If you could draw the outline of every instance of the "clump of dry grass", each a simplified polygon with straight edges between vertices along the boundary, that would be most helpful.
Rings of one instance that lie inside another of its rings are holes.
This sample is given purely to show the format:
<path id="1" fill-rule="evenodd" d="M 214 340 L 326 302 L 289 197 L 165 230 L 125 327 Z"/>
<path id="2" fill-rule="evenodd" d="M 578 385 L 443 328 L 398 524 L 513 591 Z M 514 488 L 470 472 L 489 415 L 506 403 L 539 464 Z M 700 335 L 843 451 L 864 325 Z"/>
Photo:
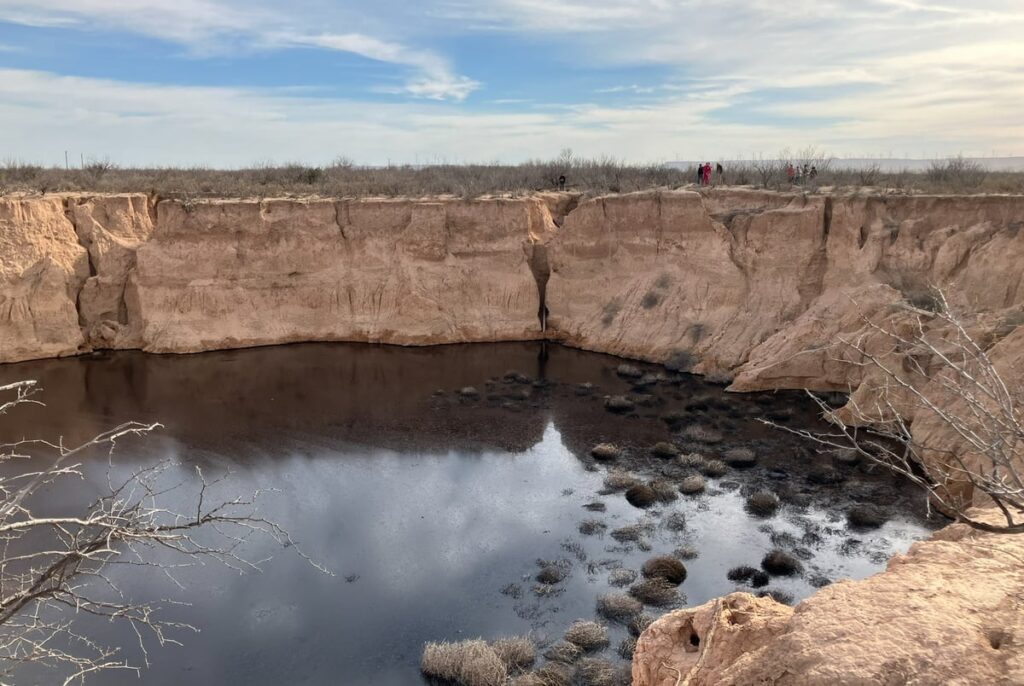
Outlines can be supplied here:
<path id="1" fill-rule="evenodd" d="M 557 662 L 549 662 L 534 671 L 519 676 L 510 681 L 510 686 L 572 686 L 572 671 L 567 665 Z"/>
<path id="2" fill-rule="evenodd" d="M 533 641 L 525 636 L 498 639 L 490 643 L 491 647 L 509 672 L 523 671 L 531 667 L 536 659 L 536 651 Z"/>
<path id="3" fill-rule="evenodd" d="M 608 581 L 609 584 L 616 587 L 624 587 L 630 585 L 637 579 L 638 575 L 633 569 L 615 569 L 609 574 Z"/>
<path id="4" fill-rule="evenodd" d="M 678 499 L 678 494 L 674 485 L 666 480 L 660 479 L 654 479 L 647 484 L 655 494 L 659 502 L 666 503 L 672 502 Z"/>
<path id="5" fill-rule="evenodd" d="M 747 500 L 745 506 L 746 510 L 752 514 L 761 517 L 768 517 L 774 514 L 777 510 L 780 504 L 779 498 L 773 493 L 769 491 L 759 491 L 752 494 Z"/>
<path id="6" fill-rule="evenodd" d="M 597 600 L 597 611 L 599 615 L 610 621 L 625 623 L 642 612 L 642 604 L 634 598 L 624 593 L 607 593 L 599 596 Z"/>
<path id="7" fill-rule="evenodd" d="M 685 545 L 677 548 L 673 551 L 672 555 L 677 558 L 683 560 L 691 560 L 699 557 L 699 551 L 691 546 Z"/>
<path id="8" fill-rule="evenodd" d="M 668 442 L 658 442 L 651 449 L 651 453 L 655 456 L 661 458 L 672 458 L 678 456 L 680 451 L 676 446 Z"/>
<path id="9" fill-rule="evenodd" d="M 540 584 L 551 585 L 558 584 L 568 576 L 570 565 L 563 561 L 555 563 L 543 563 L 535 578 Z"/>
<path id="10" fill-rule="evenodd" d="M 765 572 L 772 575 L 779 576 L 790 576 L 795 574 L 800 570 L 801 566 L 798 560 L 791 555 L 779 549 L 775 549 L 766 554 L 762 560 L 761 565 Z"/>
<path id="11" fill-rule="evenodd" d="M 728 465 L 724 462 L 720 460 L 710 460 L 705 462 L 701 469 L 702 473 L 706 476 L 712 478 L 719 478 L 728 473 L 729 469 Z"/>
<path id="12" fill-rule="evenodd" d="M 690 440 L 708 445 L 720 443 L 724 438 L 722 433 L 713 428 L 695 424 L 688 427 L 684 430 L 683 435 Z"/>
<path id="13" fill-rule="evenodd" d="M 629 525 L 615 529 L 610 532 L 611 537 L 617 541 L 624 543 L 627 542 L 639 542 L 645 534 L 652 531 L 652 527 L 649 523 L 643 522 L 633 525 Z"/>
<path id="14" fill-rule="evenodd" d="M 610 471 L 604 479 L 604 487 L 610 491 L 625 491 L 639 484 L 639 480 L 625 472 L 619 471 Z"/>
<path id="15" fill-rule="evenodd" d="M 686 468 L 699 469 L 702 467 L 705 461 L 705 457 L 698 453 L 688 453 L 679 456 L 678 461 L 681 466 Z"/>
<path id="16" fill-rule="evenodd" d="M 676 585 L 683 583 L 687 576 L 687 571 L 685 565 L 676 558 L 668 556 L 657 556 L 647 560 L 642 567 L 642 573 L 644 577 L 648 579 L 657 578 L 662 579 L 671 584 Z"/>
<path id="17" fill-rule="evenodd" d="M 748 468 L 754 466 L 757 460 L 755 453 L 748 448 L 742 447 L 738 447 L 726 450 L 723 456 L 725 461 L 731 466 L 738 468 Z"/>
<path id="18" fill-rule="evenodd" d="M 662 578 L 651 578 L 639 582 L 630 587 L 629 594 L 646 605 L 657 607 L 667 607 L 679 602 L 681 597 L 675 585 Z"/>
<path id="19" fill-rule="evenodd" d="M 612 663 L 607 660 L 599 658 L 586 658 L 577 665 L 576 680 L 582 686 L 620 686 L 618 671 Z"/>
<path id="20" fill-rule="evenodd" d="M 585 520 L 579 524 L 578 531 L 583 535 L 594 535 L 602 533 L 607 529 L 607 524 L 598 520 Z"/>
<path id="21" fill-rule="evenodd" d="M 637 643 L 637 638 L 630 636 L 623 639 L 620 643 L 617 650 L 618 654 L 624 659 L 628 660 L 632 660 Z"/>
<path id="22" fill-rule="evenodd" d="M 463 686 L 502 686 L 506 681 L 508 674 L 507 668 L 493 648 L 485 641 L 479 639 L 455 642 L 426 643 L 421 660 L 421 671 L 427 676 L 445 680 Z"/>
<path id="23" fill-rule="evenodd" d="M 568 664 L 574 663 L 583 655 L 583 651 L 581 647 L 569 641 L 563 640 L 551 645 L 545 652 L 544 657 L 551 661 Z"/>
<path id="24" fill-rule="evenodd" d="M 609 645 L 609 637 L 607 627 L 597 622 L 578 620 L 571 625 L 564 635 L 566 641 L 579 647 L 585 652 L 595 652 L 601 650 Z"/>
<path id="25" fill-rule="evenodd" d="M 616 445 L 608 443 L 602 443 L 592 447 L 591 454 L 596 460 L 603 461 L 609 461 L 614 460 L 621 456 L 622 450 Z"/>
<path id="26" fill-rule="evenodd" d="M 655 616 L 648 614 L 641 614 L 629 622 L 628 629 L 630 634 L 635 637 L 639 637 L 657 618 Z"/>
<path id="27" fill-rule="evenodd" d="M 664 518 L 664 526 L 671 531 L 679 532 L 685 530 L 687 527 L 687 520 L 685 515 L 683 512 L 673 511 Z"/>
<path id="28" fill-rule="evenodd" d="M 647 508 L 659 501 L 659 494 L 648 484 L 638 483 L 626 490 L 625 496 L 627 501 L 636 508 Z"/>
<path id="29" fill-rule="evenodd" d="M 684 494 L 689 495 L 695 495 L 701 493 L 705 490 L 706 486 L 704 478 L 699 475 L 690 475 L 681 482 L 679 490 Z"/>

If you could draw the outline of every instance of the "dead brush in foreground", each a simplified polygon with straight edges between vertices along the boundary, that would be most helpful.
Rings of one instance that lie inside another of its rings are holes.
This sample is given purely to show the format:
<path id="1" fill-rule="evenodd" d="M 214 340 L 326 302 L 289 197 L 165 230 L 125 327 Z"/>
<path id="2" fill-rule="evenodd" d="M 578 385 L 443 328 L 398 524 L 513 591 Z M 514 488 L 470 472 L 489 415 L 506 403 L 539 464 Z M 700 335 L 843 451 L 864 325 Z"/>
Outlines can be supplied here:
<path id="1" fill-rule="evenodd" d="M 424 675 L 462 686 L 504 686 L 510 674 L 519 673 L 533 665 L 536 655 L 534 644 L 528 637 L 513 637 L 496 640 L 490 643 L 480 639 L 457 642 L 432 642 L 425 645 L 421 660 L 421 670 Z"/>

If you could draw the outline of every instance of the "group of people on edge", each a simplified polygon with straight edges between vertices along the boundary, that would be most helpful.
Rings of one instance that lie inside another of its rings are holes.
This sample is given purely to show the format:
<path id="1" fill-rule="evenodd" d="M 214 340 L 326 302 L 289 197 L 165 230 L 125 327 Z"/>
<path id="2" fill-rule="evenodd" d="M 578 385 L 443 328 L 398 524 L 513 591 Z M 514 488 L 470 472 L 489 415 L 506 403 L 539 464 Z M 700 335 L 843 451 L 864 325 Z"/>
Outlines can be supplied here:
<path id="1" fill-rule="evenodd" d="M 697 165 L 697 184 L 703 186 L 710 185 L 712 182 L 712 167 L 710 162 L 705 162 L 707 163 Z M 714 172 L 720 177 L 724 174 L 724 169 L 721 163 L 716 163 Z"/>
<path id="2" fill-rule="evenodd" d="M 794 166 L 791 162 L 787 162 L 785 170 L 789 183 L 799 183 L 805 179 L 816 179 L 818 172 L 815 165 L 804 164 L 802 168 L 799 164 Z"/>

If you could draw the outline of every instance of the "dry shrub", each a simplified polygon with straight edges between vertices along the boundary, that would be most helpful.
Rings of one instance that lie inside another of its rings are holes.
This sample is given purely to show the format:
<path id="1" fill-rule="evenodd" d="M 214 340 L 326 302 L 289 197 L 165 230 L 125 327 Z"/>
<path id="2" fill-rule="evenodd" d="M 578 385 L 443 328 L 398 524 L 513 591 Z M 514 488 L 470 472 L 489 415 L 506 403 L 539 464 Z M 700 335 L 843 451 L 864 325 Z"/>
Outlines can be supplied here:
<path id="1" fill-rule="evenodd" d="M 728 465 L 724 462 L 720 460 L 710 460 L 705 462 L 701 469 L 702 473 L 709 478 L 719 478 L 728 473 L 729 469 Z"/>
<path id="2" fill-rule="evenodd" d="M 560 583 L 567 577 L 569 572 L 567 564 L 545 564 L 535 577 L 539 583 L 547 585 L 552 585 Z"/>
<path id="3" fill-rule="evenodd" d="M 493 650 L 509 672 L 521 671 L 530 668 L 536 660 L 536 651 L 533 641 L 525 636 L 497 639 L 490 644 Z"/>
<path id="4" fill-rule="evenodd" d="M 682 467 L 698 469 L 705 463 L 705 457 L 698 453 L 689 453 L 680 456 L 677 460 Z"/>
<path id="5" fill-rule="evenodd" d="M 685 515 L 683 512 L 673 511 L 664 518 L 664 526 L 671 531 L 679 532 L 685 530 L 687 527 L 687 520 Z"/>
<path id="6" fill-rule="evenodd" d="M 743 565 L 730 569 L 727 574 L 727 578 L 731 581 L 738 582 L 744 582 L 750 580 L 753 575 L 758 571 L 757 569 L 747 565 Z"/>
<path id="7" fill-rule="evenodd" d="M 672 502 L 678 499 L 678 495 L 675 486 L 671 483 L 667 481 L 659 479 L 655 479 L 648 483 L 649 488 L 653 491 L 658 501 L 664 503 Z"/>
<path id="8" fill-rule="evenodd" d="M 545 651 L 544 655 L 548 660 L 567 664 L 571 664 L 577 661 L 583 655 L 583 650 L 578 645 L 565 640 L 556 642 Z"/>
<path id="9" fill-rule="evenodd" d="M 632 660 L 637 643 L 637 638 L 630 636 L 623 639 L 620 643 L 617 650 L 618 654 L 625 660 Z"/>
<path id="10" fill-rule="evenodd" d="M 677 559 L 669 556 L 657 556 L 647 560 L 642 567 L 642 572 L 645 578 L 659 578 L 664 580 L 671 584 L 676 585 L 683 583 L 687 576 L 687 571 L 685 565 Z"/>
<path id="11" fill-rule="evenodd" d="M 652 454 L 657 457 L 664 458 L 672 458 L 679 455 L 679 449 L 671 443 L 667 442 L 658 442 L 651 449 Z"/>
<path id="12" fill-rule="evenodd" d="M 610 411 L 616 413 L 626 413 L 635 409 L 635 403 L 625 396 L 611 396 L 605 400 L 605 408 Z"/>
<path id="13" fill-rule="evenodd" d="M 610 641 L 607 627 L 597 622 L 578 620 L 571 625 L 564 635 L 565 641 L 574 644 L 586 652 L 595 652 L 608 646 Z"/>
<path id="14" fill-rule="evenodd" d="M 634 598 L 624 593 L 607 593 L 599 596 L 597 600 L 597 611 L 599 615 L 611 621 L 625 623 L 642 612 L 642 604 Z"/>
<path id="15" fill-rule="evenodd" d="M 672 552 L 673 557 L 683 560 L 691 560 L 699 557 L 699 552 L 695 547 L 685 545 L 677 548 Z"/>
<path id="16" fill-rule="evenodd" d="M 599 658 L 585 658 L 578 663 L 576 671 L 576 679 L 580 686 L 619 686 L 618 672 L 613 664 L 607 660 Z"/>
<path id="17" fill-rule="evenodd" d="M 624 587 L 633 583 L 637 578 L 638 574 L 634 570 L 626 569 L 616 569 L 609 573 L 608 582 L 611 586 L 620 587 Z"/>
<path id="18" fill-rule="evenodd" d="M 592 447 L 591 454 L 596 460 L 603 461 L 609 461 L 614 460 L 621 456 L 622 452 L 620 448 L 613 444 L 607 443 L 602 443 Z"/>
<path id="19" fill-rule="evenodd" d="M 683 479 L 680 485 L 680 490 L 683 494 L 690 495 L 695 495 L 704 491 L 707 486 L 703 477 L 699 475 L 692 475 Z"/>
<path id="20" fill-rule="evenodd" d="M 421 660 L 421 671 L 427 676 L 445 680 L 463 686 L 502 686 L 507 678 L 507 669 L 495 650 L 482 639 L 455 642 L 426 643 Z"/>
<path id="21" fill-rule="evenodd" d="M 756 456 L 754 452 L 748 448 L 739 447 L 730 449 L 725 452 L 723 456 L 725 461 L 731 466 L 739 468 L 748 468 L 756 465 Z"/>
<path id="22" fill-rule="evenodd" d="M 693 441 L 709 445 L 720 443 L 723 439 L 723 435 L 718 431 L 710 427 L 699 425 L 691 425 L 685 429 L 683 433 L 685 437 Z"/>
<path id="23" fill-rule="evenodd" d="M 532 672 L 518 676 L 510 682 L 510 686 L 572 686 L 572 671 L 567 665 L 556 662 L 549 662 Z"/>
<path id="24" fill-rule="evenodd" d="M 613 471 L 608 473 L 604 480 L 604 487 L 610 491 L 624 491 L 640 483 L 636 478 L 622 471 Z"/>
<path id="25" fill-rule="evenodd" d="M 751 495 L 747 500 L 745 506 L 748 512 L 757 516 L 766 517 L 773 515 L 777 510 L 780 504 L 779 498 L 773 493 L 769 491 L 758 491 Z"/>
<path id="26" fill-rule="evenodd" d="M 887 513 L 882 509 L 876 506 L 868 504 L 861 504 L 850 509 L 847 514 L 847 521 L 851 527 L 861 529 L 875 529 L 879 528 L 887 521 L 888 517 Z"/>
<path id="27" fill-rule="evenodd" d="M 625 494 L 626 500 L 632 505 L 639 508 L 647 508 L 658 502 L 659 498 L 658 494 L 648 484 L 636 484 L 628 489 Z"/>
<path id="28" fill-rule="evenodd" d="M 631 595 L 646 605 L 657 607 L 667 607 L 680 602 L 681 596 L 674 585 L 661 578 L 650 578 L 634 584 L 628 591 Z"/>
<path id="29" fill-rule="evenodd" d="M 635 637 L 639 637 L 657 618 L 655 616 L 648 614 L 642 614 L 632 619 L 628 626 L 628 629 L 631 635 Z"/>
<path id="30" fill-rule="evenodd" d="M 641 540 L 644 535 L 652 530 L 651 525 L 644 523 L 640 523 L 619 528 L 611 531 L 610 534 L 613 539 L 622 543 L 629 542 L 637 542 Z"/>
<path id="31" fill-rule="evenodd" d="M 607 528 L 607 524 L 598 520 L 585 520 L 579 524 L 578 530 L 583 535 L 595 535 L 604 532 Z"/>
<path id="32" fill-rule="evenodd" d="M 776 576 L 790 576 L 795 574 L 800 570 L 801 566 L 798 560 L 791 555 L 779 549 L 775 549 L 766 554 L 761 563 L 762 569 L 769 574 Z"/>

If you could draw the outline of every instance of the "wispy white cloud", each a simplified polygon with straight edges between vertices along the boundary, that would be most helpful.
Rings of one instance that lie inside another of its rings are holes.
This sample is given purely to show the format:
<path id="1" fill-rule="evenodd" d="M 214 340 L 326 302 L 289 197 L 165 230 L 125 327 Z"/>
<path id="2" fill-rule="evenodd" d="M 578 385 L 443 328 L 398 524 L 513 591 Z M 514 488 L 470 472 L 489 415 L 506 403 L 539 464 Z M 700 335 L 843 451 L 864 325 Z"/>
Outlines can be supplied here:
<path id="1" fill-rule="evenodd" d="M 975 110 L 960 103 L 937 106 L 941 121 L 932 120 L 921 105 L 922 92 L 898 101 L 894 111 L 873 114 L 874 104 L 853 99 L 839 101 L 838 110 L 849 109 L 850 123 L 800 128 L 716 121 L 716 112 L 733 100 L 732 90 L 710 91 L 644 106 L 583 105 L 512 112 L 468 112 L 454 105 L 410 102 L 368 105 L 364 102 L 319 98 L 293 91 L 150 85 L 62 76 L 43 72 L 0 69 L 0 129 L 20 133 L 5 140 L 0 156 L 50 163 L 61 161 L 65 149 L 94 156 L 107 156 L 122 164 L 159 164 L 241 166 L 262 158 L 325 163 L 342 154 L 364 163 L 411 162 L 416 158 L 455 161 L 519 160 L 553 156 L 565 146 L 585 155 L 609 155 L 632 160 L 655 161 L 679 158 L 734 158 L 765 150 L 766 141 L 798 147 L 821 143 L 840 155 L 870 148 L 952 153 L 962 150 L 988 150 L 993 132 L 1005 146 L 1024 150 L 1024 135 L 1007 106 L 992 120 L 974 121 Z M 837 111 L 823 107 L 809 114 L 832 117 Z M 956 132 L 936 139 L 935 130 Z"/>
<path id="2" fill-rule="evenodd" d="M 35 0 L 0 0 L 0 20 L 24 25 L 116 29 L 137 33 L 180 44 L 198 54 L 221 53 L 226 51 L 277 50 L 297 47 L 345 52 L 373 60 L 408 68 L 412 73 L 403 87 L 381 87 L 380 91 L 439 100 L 448 99 L 463 100 L 480 86 L 478 82 L 455 73 L 450 63 L 436 53 L 357 32 L 333 32 L 322 26 L 314 27 L 299 13 L 290 15 L 258 0 L 243 3 L 233 0 L 49 0 L 42 6 Z"/>

